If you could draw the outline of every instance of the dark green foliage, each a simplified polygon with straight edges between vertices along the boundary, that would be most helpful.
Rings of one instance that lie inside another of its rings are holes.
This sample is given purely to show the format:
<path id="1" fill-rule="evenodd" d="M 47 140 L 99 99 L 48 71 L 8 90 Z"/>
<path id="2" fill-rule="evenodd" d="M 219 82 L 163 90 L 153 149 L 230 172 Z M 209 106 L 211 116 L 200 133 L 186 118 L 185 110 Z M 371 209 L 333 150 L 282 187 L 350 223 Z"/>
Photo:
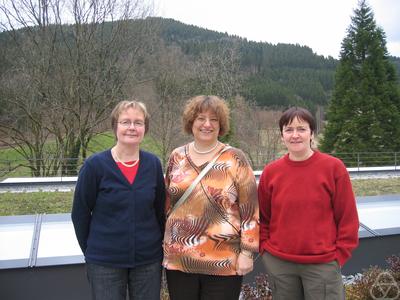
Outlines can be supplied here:
<path id="1" fill-rule="evenodd" d="M 244 80 L 240 93 L 248 100 L 256 103 L 261 106 L 274 107 L 285 107 L 289 105 L 302 105 L 314 110 L 316 105 L 326 105 L 334 85 L 334 73 L 338 61 L 330 57 L 326 58 L 315 54 L 311 48 L 305 46 L 286 44 L 273 45 L 268 43 L 255 42 L 242 38 L 189 25 L 170 19 L 152 18 L 153 22 L 158 22 L 161 29 L 161 36 L 168 45 L 177 45 L 181 48 L 183 53 L 196 60 L 204 52 L 212 53 L 224 48 L 232 48 L 238 45 L 240 60 L 240 71 Z"/>
<path id="2" fill-rule="evenodd" d="M 310 47 L 305 46 L 286 44 L 280 44 L 274 45 L 269 43 L 249 41 L 247 39 L 186 24 L 171 19 L 157 18 L 147 18 L 143 20 L 123 21 L 128 23 L 131 31 L 144 26 L 159 29 L 159 36 L 163 39 L 167 46 L 178 46 L 184 55 L 193 61 L 197 61 L 202 54 L 217 52 L 224 48 L 231 48 L 238 44 L 240 71 L 240 76 L 244 79 L 240 92 L 246 99 L 261 106 L 270 107 L 286 107 L 290 105 L 302 105 L 314 110 L 317 105 L 325 106 L 331 96 L 334 85 L 334 75 L 338 61 L 331 57 L 317 56 Z M 193 94 L 203 93 L 202 83 L 191 80 L 190 83 Z M 142 64 L 138 77 L 147 80 L 152 76 Z M 4 51 L 3 46 L 9 44 L 3 40 L 7 39 L 7 35 L 4 31 L 0 36 L 0 54 Z M 109 36 L 113 27 L 106 23 L 102 35 Z M 64 34 L 73 39 L 72 28 L 66 24 Z M 390 61 L 396 64 L 398 70 L 400 73 L 400 58 L 390 57 Z M 8 68 L 0 57 L 0 71 Z M 217 90 L 212 93 L 220 95 Z M 21 30 L 21 38 L 23 38 L 23 30 Z M 147 55 L 153 55 L 150 50 Z"/>
<path id="3" fill-rule="evenodd" d="M 303 106 L 315 111 L 316 104 L 325 105 L 333 82 L 333 78 L 328 78 L 332 75 L 330 71 L 324 70 L 317 71 L 312 69 L 295 69 L 287 67 L 282 68 L 277 68 L 265 74 L 250 76 L 244 84 L 243 96 L 247 99 L 251 99 L 261 106 L 270 107 L 285 107 L 293 105 Z M 332 82 L 324 84 L 325 79 Z"/>
<path id="4" fill-rule="evenodd" d="M 398 76 L 398 82 L 400 82 L 400 58 L 398 57 L 390 56 L 389 59 L 390 62 L 395 66 L 396 72 Z"/>
<path id="5" fill-rule="evenodd" d="M 388 56 L 384 31 L 376 25 L 373 13 L 365 1 L 361 1 L 352 18 L 352 22 L 343 41 L 339 64 L 336 72 L 334 93 L 328 111 L 327 118 L 328 122 L 326 126 L 321 146 L 322 151 L 341 153 L 346 152 L 389 151 L 400 151 L 400 95 L 396 71 Z"/>
<path id="6" fill-rule="evenodd" d="M 177 73 L 182 78 L 166 82 L 168 87 L 177 90 L 171 97 L 172 101 L 198 94 L 215 94 L 229 101 L 238 95 L 259 106 L 279 109 L 294 105 L 307 107 L 313 112 L 326 105 L 333 92 L 334 76 L 338 61 L 330 57 L 317 56 L 308 46 L 254 42 L 246 39 L 185 24 L 170 19 L 156 18 L 101 23 L 100 30 L 90 31 L 96 24 L 84 25 L 79 32 L 82 39 L 88 38 L 94 47 L 77 47 L 78 41 L 82 46 L 88 44 L 78 39 L 75 25 L 48 26 L 49 32 L 57 28 L 61 31 L 54 36 L 54 47 L 46 47 L 51 43 L 33 43 L 54 55 L 50 56 L 34 50 L 28 43 L 29 33 L 36 32 L 36 27 L 23 28 L 16 31 L 12 41 L 10 32 L 0 32 L 0 82 L 4 88 L 0 89 L 0 122 L 6 123 L 24 115 L 15 106 L 5 104 L 13 94 L 23 95 L 27 99 L 33 98 L 31 109 L 42 106 L 46 109 L 38 109 L 44 125 L 59 124 L 65 120 L 69 122 L 64 128 L 53 128 L 51 138 L 57 140 L 64 151 L 63 157 L 81 156 L 86 157 L 86 147 L 96 130 L 97 123 L 100 130 L 115 100 L 134 95 L 137 82 L 149 82 L 156 94 L 159 81 L 158 75 L 164 68 L 173 79 Z M 332 129 L 326 131 L 327 149 L 336 143 L 335 139 L 340 138 L 357 150 L 389 151 L 397 149 L 399 133 L 391 129 L 400 126 L 398 119 L 398 81 L 395 70 L 400 70 L 400 58 L 388 57 L 384 45 L 384 33 L 377 29 L 370 41 L 366 33 L 357 36 L 354 28 L 352 33 L 343 43 L 342 61 L 337 73 L 337 84 L 332 107 L 329 113 Z M 172 51 L 179 53 L 178 58 L 164 63 L 156 63 L 155 54 L 158 50 L 167 58 Z M 21 72 L 29 70 L 34 75 L 41 71 L 43 80 L 30 80 Z M 79 119 L 85 111 L 98 111 L 101 116 L 91 115 L 90 123 Z M 231 131 L 224 139 L 235 146 L 235 132 Z M 72 115 L 63 107 L 77 108 L 73 103 L 82 103 L 81 107 Z M 365 145 L 363 138 L 373 137 L 374 143 Z M 142 29 L 147 33 L 135 41 L 132 37 L 139 35 Z M 362 42 L 367 46 L 367 53 L 357 46 Z M 382 143 L 393 141 L 392 148 L 385 148 Z M 135 51 L 137 47 L 148 44 L 147 50 Z M 336 111 L 348 119 L 338 118 L 336 123 Z M 111 39 L 112 34 L 117 32 L 120 39 Z M 369 112 L 355 116 L 354 112 Z M 361 137 L 355 137 L 352 132 L 358 132 Z M 36 55 L 31 61 L 23 57 L 29 57 Z M 363 31 L 375 28 L 374 24 Z M 397 69 L 393 68 L 389 61 L 394 63 Z M 48 68 L 40 67 L 47 62 Z M 348 130 L 341 133 L 342 126 Z M 47 111 L 51 117 L 43 116 Z M 17 47 L 22 43 L 26 48 Z M 22 49 L 29 50 L 21 54 Z"/>

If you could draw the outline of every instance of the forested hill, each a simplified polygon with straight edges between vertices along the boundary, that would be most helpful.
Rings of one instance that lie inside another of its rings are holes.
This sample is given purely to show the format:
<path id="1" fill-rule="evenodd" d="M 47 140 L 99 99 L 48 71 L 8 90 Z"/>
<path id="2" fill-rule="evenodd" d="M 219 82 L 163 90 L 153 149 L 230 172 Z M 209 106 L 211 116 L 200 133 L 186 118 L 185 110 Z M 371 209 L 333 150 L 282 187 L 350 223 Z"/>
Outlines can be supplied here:
<path id="1" fill-rule="evenodd" d="M 166 51 L 171 47 L 179 48 L 185 59 L 195 62 L 210 54 L 222 57 L 229 51 L 232 56 L 238 59 L 231 62 L 237 64 L 237 75 L 242 83 L 238 92 L 248 100 L 265 107 L 273 108 L 277 107 L 281 108 L 291 105 L 303 105 L 314 111 L 317 105 L 326 105 L 333 90 L 335 72 L 338 61 L 331 57 L 326 57 L 315 54 L 310 47 L 290 44 L 274 44 L 250 41 L 244 38 L 185 24 L 175 20 L 156 17 L 151 17 L 144 20 L 138 20 L 130 22 L 133 28 L 139 24 L 147 23 L 158 30 L 154 30 L 164 42 Z M 0 55 L 0 72 L 4 73 L 16 59 L 5 60 L 5 56 Z M 0 54 L 7 48 L 9 36 L 3 31 L 0 35 Z M 400 75 L 400 58 L 391 57 L 391 59 Z M 70 33 L 72 28 L 65 25 L 65 32 Z M 146 73 L 149 68 L 142 65 L 142 72 Z M 141 74 L 146 78 L 152 77 L 152 74 Z M 193 88 L 194 92 L 205 92 L 200 89 Z M 23 39 L 24 30 L 19 31 Z M 161 65 L 155 67 L 161 68 Z"/>
<path id="2" fill-rule="evenodd" d="M 240 60 L 240 69 L 244 79 L 242 94 L 249 100 L 254 101 L 261 106 L 275 107 L 287 106 L 293 104 L 304 105 L 312 109 L 317 105 L 325 105 L 329 99 L 334 83 L 334 75 L 338 61 L 332 57 L 326 57 L 315 54 L 310 47 L 290 44 L 274 44 L 250 41 L 244 38 L 185 24 L 172 19 L 152 18 L 152 22 L 158 22 L 161 28 L 161 34 L 165 42 L 170 45 L 174 44 L 179 46 L 185 54 L 195 57 L 206 49 L 222 47 L 230 47 L 238 49 Z M 400 75 L 400 58 L 390 57 L 395 66 Z"/>
<path id="3" fill-rule="evenodd" d="M 244 77 L 244 81 L 242 93 L 247 99 L 257 102 L 260 106 L 286 106 L 292 104 L 302 104 L 311 108 L 318 104 L 326 105 L 334 83 L 334 76 L 337 60 L 331 57 L 327 58 L 314 54 L 311 48 L 305 46 L 286 44 L 274 44 L 249 41 L 243 38 L 209 30 L 191 25 L 187 25 L 171 19 L 154 18 L 154 22 L 160 22 L 162 30 L 162 36 L 166 43 L 179 45 L 184 53 L 188 55 L 196 56 L 206 49 L 214 47 L 229 47 L 238 49 L 240 60 L 240 69 Z"/>

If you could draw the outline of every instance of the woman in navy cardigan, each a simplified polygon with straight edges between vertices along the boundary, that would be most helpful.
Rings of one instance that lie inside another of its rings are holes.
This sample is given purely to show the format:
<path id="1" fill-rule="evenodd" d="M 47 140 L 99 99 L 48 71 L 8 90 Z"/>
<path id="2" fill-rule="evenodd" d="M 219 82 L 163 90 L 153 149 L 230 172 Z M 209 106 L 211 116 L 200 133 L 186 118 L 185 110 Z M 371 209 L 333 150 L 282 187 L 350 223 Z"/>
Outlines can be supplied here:
<path id="1" fill-rule="evenodd" d="M 130 299 L 160 299 L 161 266 L 162 256 L 162 240 L 165 222 L 164 208 L 165 204 L 165 189 L 162 168 L 159 159 L 153 154 L 140 150 L 140 145 L 149 127 L 149 116 L 143 103 L 135 101 L 122 101 L 114 109 L 111 115 L 112 128 L 116 137 L 116 145 L 110 149 L 92 156 L 86 160 L 80 171 L 75 191 L 72 212 L 72 219 L 77 239 L 85 257 L 88 278 L 93 300 L 125 299 L 128 290 Z"/>

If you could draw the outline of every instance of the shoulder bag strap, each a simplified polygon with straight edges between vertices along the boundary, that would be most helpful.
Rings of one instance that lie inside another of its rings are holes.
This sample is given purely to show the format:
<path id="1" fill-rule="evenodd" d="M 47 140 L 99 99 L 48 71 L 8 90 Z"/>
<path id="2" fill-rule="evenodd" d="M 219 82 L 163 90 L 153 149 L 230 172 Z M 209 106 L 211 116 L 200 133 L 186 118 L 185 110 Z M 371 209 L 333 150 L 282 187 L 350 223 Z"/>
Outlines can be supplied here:
<path id="1" fill-rule="evenodd" d="M 199 174 L 196 178 L 181 197 L 175 204 L 174 206 L 171 210 L 169 214 L 172 214 L 173 211 L 185 202 L 185 201 L 189 195 L 200 181 L 212 167 L 217 160 L 222 154 L 223 153 L 229 149 L 233 147 L 230 146 L 226 146 L 222 151 L 215 156 Z"/>

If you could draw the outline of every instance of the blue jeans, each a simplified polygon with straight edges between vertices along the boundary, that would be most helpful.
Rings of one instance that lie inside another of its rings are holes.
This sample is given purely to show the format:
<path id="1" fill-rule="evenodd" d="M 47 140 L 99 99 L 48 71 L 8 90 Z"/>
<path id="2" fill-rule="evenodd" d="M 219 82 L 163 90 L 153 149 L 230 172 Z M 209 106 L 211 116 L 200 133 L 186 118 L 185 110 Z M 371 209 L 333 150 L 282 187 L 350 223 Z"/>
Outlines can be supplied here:
<path id="1" fill-rule="evenodd" d="M 160 300 L 161 270 L 161 262 L 160 262 L 150 264 L 136 267 L 137 268 L 117 268 L 88 263 L 86 265 L 88 278 L 91 290 L 92 298 L 94 300 L 126 300 L 127 290 L 129 291 L 129 299 L 134 300 Z"/>

